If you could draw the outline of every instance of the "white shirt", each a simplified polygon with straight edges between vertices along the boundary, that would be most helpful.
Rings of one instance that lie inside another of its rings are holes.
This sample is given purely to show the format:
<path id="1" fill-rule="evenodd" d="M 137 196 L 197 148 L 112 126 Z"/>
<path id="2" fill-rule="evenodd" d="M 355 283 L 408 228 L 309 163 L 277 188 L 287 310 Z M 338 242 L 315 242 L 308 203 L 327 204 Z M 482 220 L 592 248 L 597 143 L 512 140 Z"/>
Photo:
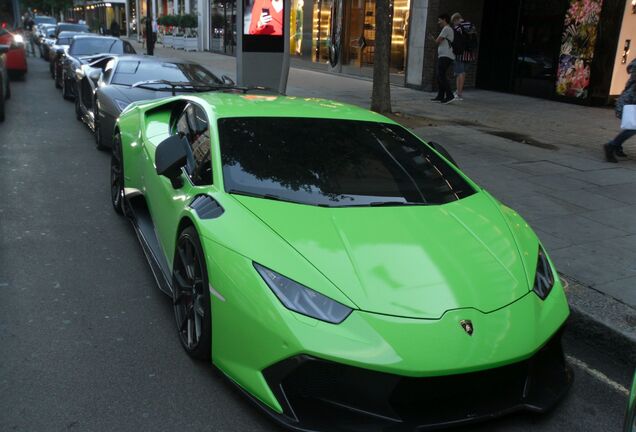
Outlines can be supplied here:
<path id="1" fill-rule="evenodd" d="M 454 33 L 452 28 L 448 24 L 444 27 L 443 27 L 438 37 L 443 38 L 442 42 L 438 45 L 438 57 L 446 57 L 455 60 L 455 56 L 452 49 L 451 43 L 454 39 Z"/>

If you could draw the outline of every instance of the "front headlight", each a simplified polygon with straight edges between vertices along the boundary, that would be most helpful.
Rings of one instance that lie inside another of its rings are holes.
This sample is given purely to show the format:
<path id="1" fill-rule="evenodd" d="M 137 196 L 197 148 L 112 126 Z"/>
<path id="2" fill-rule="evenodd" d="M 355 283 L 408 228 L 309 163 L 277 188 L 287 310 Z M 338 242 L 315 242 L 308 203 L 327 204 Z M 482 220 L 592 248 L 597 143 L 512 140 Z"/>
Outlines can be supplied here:
<path id="1" fill-rule="evenodd" d="M 13 35 L 14 44 L 22 44 L 24 43 L 24 39 L 22 35 L 17 34 Z"/>
<path id="2" fill-rule="evenodd" d="M 115 102 L 120 110 L 120 111 L 124 111 L 125 109 L 129 104 L 130 103 L 122 100 L 116 99 L 115 98 Z"/>
<path id="3" fill-rule="evenodd" d="M 339 324 L 347 318 L 352 311 L 352 309 L 296 282 L 256 263 L 253 263 L 255 268 L 270 288 L 285 307 L 298 313 L 323 321 L 335 324 Z"/>
<path id="4" fill-rule="evenodd" d="M 541 247 L 539 247 L 537 266 L 533 290 L 542 300 L 545 300 L 551 291 L 554 285 L 555 279 L 554 275 L 547 257 L 545 253 Z"/>

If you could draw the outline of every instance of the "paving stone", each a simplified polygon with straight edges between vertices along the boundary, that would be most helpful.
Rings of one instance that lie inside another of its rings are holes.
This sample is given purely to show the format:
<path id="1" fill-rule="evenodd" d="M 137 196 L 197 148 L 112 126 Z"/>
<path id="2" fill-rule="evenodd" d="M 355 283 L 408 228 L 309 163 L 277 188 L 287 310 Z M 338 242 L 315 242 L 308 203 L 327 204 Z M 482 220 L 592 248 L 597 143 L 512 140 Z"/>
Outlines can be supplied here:
<path id="1" fill-rule="evenodd" d="M 514 169 L 532 175 L 540 175 L 561 174 L 576 173 L 578 171 L 568 167 L 548 161 L 531 161 L 529 162 L 521 162 L 508 165 Z"/>
<path id="2" fill-rule="evenodd" d="M 635 171 L 623 168 L 610 168 L 601 170 L 588 171 L 566 174 L 569 177 L 577 179 L 601 186 L 615 185 L 627 183 L 632 183 L 636 181 L 636 173 Z"/>
<path id="3" fill-rule="evenodd" d="M 636 276 L 634 276 L 605 283 L 601 283 L 594 286 L 594 288 L 607 294 L 627 304 L 636 304 Z"/>
<path id="4" fill-rule="evenodd" d="M 599 186 L 586 189 L 592 192 L 598 194 L 623 202 L 630 204 L 636 204 L 636 182 L 634 183 L 627 183 L 618 185 L 604 186 Z"/>
<path id="5" fill-rule="evenodd" d="M 502 202 L 515 210 L 528 221 L 535 221 L 552 217 L 560 217 L 570 216 L 581 213 L 584 209 L 580 207 L 546 195 L 534 193 L 523 196 L 513 196 L 507 197 L 502 195 Z"/>
<path id="6" fill-rule="evenodd" d="M 555 216 L 534 220 L 533 226 L 560 239 L 567 241 L 570 245 L 578 245 L 598 241 L 603 241 L 612 238 L 621 237 L 627 235 L 624 231 L 609 227 L 603 224 L 586 218 L 577 214 L 562 216 Z"/>
<path id="7" fill-rule="evenodd" d="M 545 175 L 528 177 L 526 181 L 545 187 L 546 193 L 550 193 L 551 190 L 564 191 L 569 191 L 587 188 L 590 188 L 590 183 L 557 174 L 550 175 Z"/>
<path id="8" fill-rule="evenodd" d="M 603 223 L 605 225 L 619 229 L 629 233 L 636 233 L 636 205 L 630 205 L 630 206 L 613 209 L 593 211 L 584 213 L 583 216 L 589 219 Z"/>
<path id="9" fill-rule="evenodd" d="M 548 252 L 555 264 L 558 271 L 595 287 L 621 279 L 631 277 L 636 277 L 636 263 L 633 259 L 633 255 L 625 254 L 622 249 L 614 248 L 607 248 L 607 245 L 592 243 L 584 245 L 576 245 Z"/>
<path id="10" fill-rule="evenodd" d="M 607 162 L 597 159 L 592 159 L 575 155 L 555 155 L 551 161 L 558 164 L 577 170 L 582 171 L 589 171 L 607 169 L 608 167 Z"/>
<path id="11" fill-rule="evenodd" d="M 603 195 L 598 194 L 582 189 L 575 190 L 556 190 L 546 191 L 546 194 L 586 209 L 591 210 L 597 210 L 618 208 L 627 206 L 626 203 L 609 198 Z"/>

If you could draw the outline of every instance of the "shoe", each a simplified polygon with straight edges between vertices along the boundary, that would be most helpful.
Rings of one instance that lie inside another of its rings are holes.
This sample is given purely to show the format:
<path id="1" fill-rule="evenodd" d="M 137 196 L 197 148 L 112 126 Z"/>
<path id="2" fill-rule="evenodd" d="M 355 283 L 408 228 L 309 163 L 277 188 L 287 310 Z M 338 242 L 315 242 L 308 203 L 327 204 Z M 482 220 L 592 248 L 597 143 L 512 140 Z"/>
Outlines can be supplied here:
<path id="1" fill-rule="evenodd" d="M 616 163 L 618 162 L 614 154 L 615 152 L 613 148 L 608 144 L 604 144 L 603 146 L 605 155 L 605 158 L 607 162 Z"/>
<path id="2" fill-rule="evenodd" d="M 448 104 L 456 100 L 456 98 L 452 97 L 451 98 L 445 99 L 440 102 L 443 104 Z"/>
<path id="3" fill-rule="evenodd" d="M 617 156 L 626 158 L 628 157 L 627 154 L 624 153 L 623 149 L 619 147 L 619 148 L 614 151 L 614 154 Z"/>
<path id="4" fill-rule="evenodd" d="M 436 98 L 429 99 L 431 100 L 429 101 L 437 102 L 441 102 L 444 100 L 441 98 L 436 97 Z"/>

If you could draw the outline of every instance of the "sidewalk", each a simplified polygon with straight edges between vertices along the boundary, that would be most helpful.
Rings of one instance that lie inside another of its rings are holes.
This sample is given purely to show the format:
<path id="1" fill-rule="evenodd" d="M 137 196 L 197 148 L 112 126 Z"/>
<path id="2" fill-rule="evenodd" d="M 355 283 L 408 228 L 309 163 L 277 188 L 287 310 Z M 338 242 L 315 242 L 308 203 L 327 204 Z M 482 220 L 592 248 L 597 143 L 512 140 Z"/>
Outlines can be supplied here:
<path id="1" fill-rule="evenodd" d="M 604 162 L 601 146 L 618 132 L 619 124 L 611 109 L 586 107 L 515 95 L 478 90 L 468 90 L 463 101 L 442 106 L 428 101 L 434 94 L 401 87 L 392 86 L 393 118 L 410 128 L 424 139 L 436 141 L 444 145 L 458 162 L 464 172 L 503 202 L 518 211 L 534 227 L 560 271 L 567 278 L 607 295 L 636 311 L 636 139 L 627 142 L 624 149 L 632 159 L 615 164 Z M 330 98 L 368 108 L 370 104 L 371 80 L 293 68 L 289 74 L 288 95 Z M 206 52 L 187 52 L 159 47 L 154 50 L 157 56 L 189 58 L 202 64 L 218 75 L 226 74 L 235 79 L 235 58 Z M 626 329 L 636 336 L 636 320 Z M 138 52 L 143 52 L 139 44 L 133 41 Z"/>

